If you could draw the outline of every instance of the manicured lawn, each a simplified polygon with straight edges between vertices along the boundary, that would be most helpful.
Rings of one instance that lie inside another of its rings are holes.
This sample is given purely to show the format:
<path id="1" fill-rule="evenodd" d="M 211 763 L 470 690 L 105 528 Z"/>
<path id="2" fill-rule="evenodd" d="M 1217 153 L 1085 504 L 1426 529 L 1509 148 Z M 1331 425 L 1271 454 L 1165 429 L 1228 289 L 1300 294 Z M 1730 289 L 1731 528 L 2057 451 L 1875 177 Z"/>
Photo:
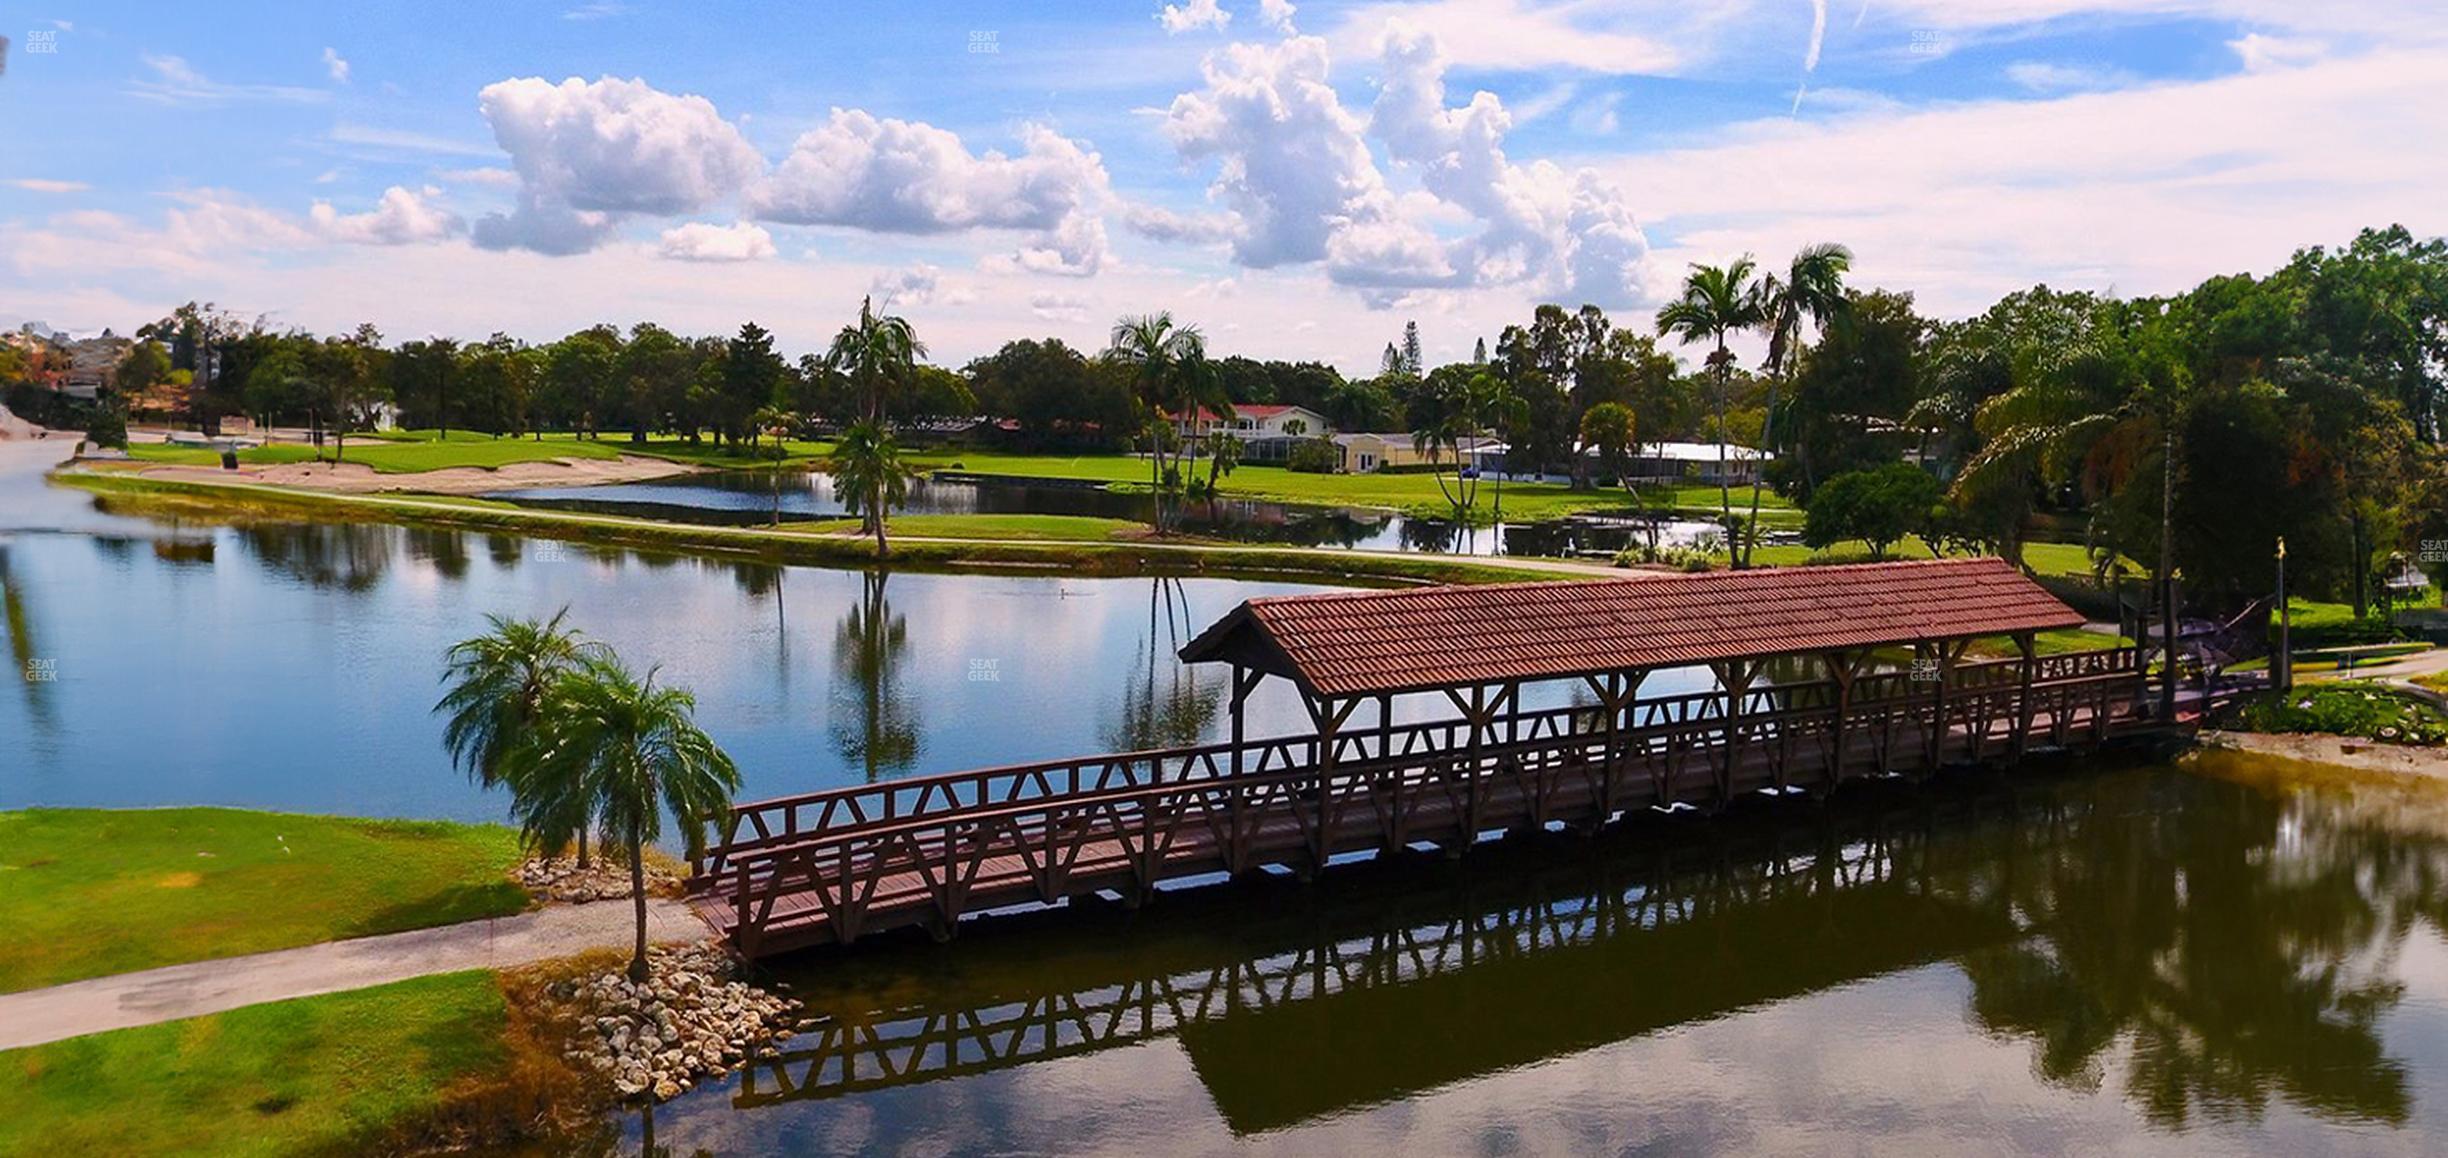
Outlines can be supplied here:
<path id="1" fill-rule="evenodd" d="M 1235 496 L 1296 503 L 1385 507 L 1434 515 L 1450 513 L 1450 503 L 1431 474 L 1323 474 L 1296 472 L 1276 466 L 1244 465 L 1219 481 L 1220 492 Z M 1129 455 L 1076 455 L 1020 454 L 967 449 L 932 451 L 914 457 L 926 466 L 1000 475 L 1087 480 L 1143 487 L 1150 483 L 1147 460 Z M 1507 519 L 1541 519 L 1587 510 L 1631 510 L 1633 501 L 1619 489 L 1575 491 L 1561 484 L 1507 482 L 1502 493 Z M 1678 508 L 1715 510 L 1718 495 L 1714 488 L 1682 487 L 1651 494 L 1652 506 L 1669 497 Z M 1792 505 L 1771 492 L 1762 496 L 1763 519 L 1792 517 Z M 1492 513 L 1497 489 L 1491 479 L 1478 486 L 1476 510 Z M 1191 464 L 1204 479 L 1203 465 Z"/>
<path id="2" fill-rule="evenodd" d="M 85 978 L 518 912 L 528 899 L 505 875 L 520 855 L 515 833 L 505 827 L 296 815 L 212 808 L 133 810 L 43 809 L 0 813 L 0 976 L 0 992 L 35 988 Z"/>
<path id="3" fill-rule="evenodd" d="M 363 464 L 383 474 L 407 474 L 454 467 L 493 469 L 510 464 L 570 458 L 604 460 L 618 459 L 622 452 L 618 443 L 549 438 L 543 441 L 484 437 L 464 441 L 455 435 L 450 441 L 351 439 L 342 456 L 345 461 Z M 138 461 L 201 466 L 219 465 L 219 454 L 211 449 L 142 444 L 130 447 L 130 457 Z M 238 460 L 245 465 L 275 465 L 312 461 L 319 457 L 314 447 L 283 443 L 240 451 Z"/>
<path id="4" fill-rule="evenodd" d="M 435 1113 L 454 1085 L 500 1073 L 509 1063 L 504 995 L 493 974 L 479 970 L 417 979 L 376 988 L 267 1004 L 177 1022 L 115 1031 L 0 1053 L 0 1155 L 269 1155 L 366 1152 L 387 1133 Z"/>
<path id="5" fill-rule="evenodd" d="M 905 536 L 956 539 L 1102 542 L 1145 529 L 1145 524 L 1134 521 L 1099 517 L 1014 514 L 955 515 L 954 514 L 894 516 L 887 524 L 887 537 Z M 860 521 L 853 518 L 820 522 L 809 528 L 816 534 L 855 536 L 860 533 Z"/>

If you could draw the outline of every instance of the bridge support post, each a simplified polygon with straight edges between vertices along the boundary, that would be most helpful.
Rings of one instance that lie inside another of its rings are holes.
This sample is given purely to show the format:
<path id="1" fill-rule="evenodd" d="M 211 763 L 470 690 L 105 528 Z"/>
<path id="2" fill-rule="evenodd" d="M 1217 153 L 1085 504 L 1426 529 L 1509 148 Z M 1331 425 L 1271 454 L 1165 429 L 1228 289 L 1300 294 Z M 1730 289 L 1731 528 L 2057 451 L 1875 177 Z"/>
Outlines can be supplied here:
<path id="1" fill-rule="evenodd" d="M 1735 661 L 1709 665 L 1724 689 L 1723 731 L 1725 738 L 1721 759 L 1718 763 L 1715 807 L 1721 809 L 1731 802 L 1733 795 L 1733 778 L 1743 753 L 1740 733 L 1743 715 L 1743 702 L 1762 665 L 1758 662 Z"/>
<path id="2" fill-rule="evenodd" d="M 2013 638 L 2021 657 L 2017 703 L 2017 723 L 2012 748 L 2013 757 L 2018 761 L 2027 754 L 2034 718 L 2032 698 L 2036 676 L 2037 658 L 2035 633 L 2026 631 L 2015 634 Z"/>

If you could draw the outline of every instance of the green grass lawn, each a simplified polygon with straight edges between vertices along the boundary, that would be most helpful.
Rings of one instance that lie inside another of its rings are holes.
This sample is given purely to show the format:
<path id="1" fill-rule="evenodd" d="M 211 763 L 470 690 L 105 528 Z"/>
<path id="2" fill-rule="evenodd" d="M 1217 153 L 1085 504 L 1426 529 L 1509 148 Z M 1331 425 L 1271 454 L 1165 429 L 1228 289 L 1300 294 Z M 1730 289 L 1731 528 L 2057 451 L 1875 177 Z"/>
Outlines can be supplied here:
<path id="1" fill-rule="evenodd" d="M 518 912 L 528 899 L 505 875 L 520 855 L 515 833 L 505 827 L 295 815 L 212 808 L 132 810 L 44 809 L 0 813 L 0 986 L 3 993 L 98 976 Z"/>
<path id="2" fill-rule="evenodd" d="M 1243 466 L 1219 480 L 1219 490 L 1226 495 L 1294 503 L 1383 507 L 1434 515 L 1449 514 L 1451 505 L 1432 474 L 1315 474 L 1255 464 Z M 1084 480 L 1143 487 L 1150 483 L 1147 460 L 1129 455 L 1051 455 L 966 449 L 928 451 L 913 457 L 924 466 L 999 475 Z M 1633 501 L 1619 489 L 1575 491 L 1562 484 L 1507 482 L 1502 491 L 1507 519 L 1544 519 L 1587 510 L 1630 510 Z M 1663 499 L 1680 509 L 1714 511 L 1718 498 L 1715 488 L 1680 487 L 1650 494 L 1653 507 Z M 1762 494 L 1763 522 L 1797 516 L 1790 503 L 1773 493 Z M 1478 487 L 1476 510 L 1492 512 L 1497 488 L 1490 479 Z M 1744 491 L 1737 506 L 1747 506 L 1748 491 Z M 1193 463 L 1200 478 L 1204 478 L 1203 464 Z"/>
<path id="3" fill-rule="evenodd" d="M 368 1152 L 389 1133 L 441 1109 L 453 1085 L 501 1072 L 511 1059 L 503 1037 L 508 1011 L 494 974 L 477 971 L 429 977 L 358 991 L 266 1004 L 175 1022 L 109 1032 L 0 1053 L 0 1155 L 273 1155 Z"/>
<path id="4" fill-rule="evenodd" d="M 510 464 L 571 458 L 613 461 L 621 456 L 620 444 L 548 438 L 544 441 L 481 437 L 464 440 L 455 436 L 448 441 L 351 438 L 342 455 L 344 461 L 362 464 L 382 474 L 408 474 L 455 467 L 494 469 Z M 198 466 L 218 466 L 219 453 L 208 448 L 179 447 L 140 443 L 129 448 L 130 459 L 145 462 Z M 238 460 L 244 465 L 277 465 L 313 461 L 319 456 L 314 447 L 283 443 L 239 451 Z"/>
<path id="5" fill-rule="evenodd" d="M 1145 524 L 1135 521 L 1100 517 L 1015 514 L 939 514 L 894 516 L 887 524 L 888 537 L 904 536 L 955 539 L 1102 542 L 1130 536 L 1145 529 Z M 861 532 L 859 519 L 831 519 L 805 526 L 811 533 L 853 537 Z"/>

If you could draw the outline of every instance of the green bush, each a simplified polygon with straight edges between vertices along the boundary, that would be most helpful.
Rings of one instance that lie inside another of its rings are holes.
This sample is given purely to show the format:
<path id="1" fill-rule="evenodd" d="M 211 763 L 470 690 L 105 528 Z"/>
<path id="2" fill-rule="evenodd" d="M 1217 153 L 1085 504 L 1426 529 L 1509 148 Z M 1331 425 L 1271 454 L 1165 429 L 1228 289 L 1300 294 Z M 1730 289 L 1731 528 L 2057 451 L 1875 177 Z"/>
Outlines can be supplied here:
<path id="1" fill-rule="evenodd" d="M 129 445 L 125 413 L 115 406 L 104 406 L 99 408 L 86 425 L 86 440 L 98 447 L 124 449 Z"/>
<path id="2" fill-rule="evenodd" d="M 2320 733 L 2423 746 L 2448 744 L 2448 714 L 2409 693 L 2368 681 L 2307 684 L 2285 693 L 2264 692 L 2229 705 L 2218 713 L 2219 726 L 2261 732 Z"/>
<path id="3" fill-rule="evenodd" d="M 1616 567 L 1629 567 L 1648 564 L 1661 564 L 1674 567 L 1688 573 L 1709 571 L 1713 565 L 1709 551 L 1689 546 L 1666 546 L 1653 550 L 1643 543 L 1618 552 L 1613 561 Z"/>
<path id="4" fill-rule="evenodd" d="M 1339 448 L 1329 439 L 1321 437 L 1296 443 L 1288 452 L 1286 466 L 1288 471 L 1311 473 L 1334 473 L 1340 465 Z"/>
<path id="5" fill-rule="evenodd" d="M 1897 462 L 1873 470 L 1844 473 L 1829 479 L 1813 494 L 1807 509 L 1803 541 L 1813 547 L 1825 547 L 1856 538 L 1870 544 L 1874 558 L 1884 558 L 1890 545 L 1927 527 L 1943 493 L 1937 479 L 1914 464 Z"/>

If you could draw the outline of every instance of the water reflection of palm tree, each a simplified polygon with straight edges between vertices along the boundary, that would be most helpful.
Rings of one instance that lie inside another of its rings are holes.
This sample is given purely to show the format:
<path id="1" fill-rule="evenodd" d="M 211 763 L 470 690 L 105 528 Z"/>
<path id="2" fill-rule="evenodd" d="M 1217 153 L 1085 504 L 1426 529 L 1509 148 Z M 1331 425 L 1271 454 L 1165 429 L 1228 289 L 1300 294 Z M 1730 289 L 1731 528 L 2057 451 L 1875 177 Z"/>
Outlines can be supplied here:
<path id="1" fill-rule="evenodd" d="M 1115 720 L 1103 739 L 1110 750 L 1125 751 L 1197 744 L 1218 714 L 1222 686 L 1199 680 L 1197 670 L 1178 662 L 1173 656 L 1197 628 L 1181 580 L 1160 577 L 1151 581 L 1148 629 L 1134 663 L 1133 677 L 1126 682 Z"/>
<path id="2" fill-rule="evenodd" d="M 39 653 L 34 633 L 33 614 L 25 597 L 26 585 L 13 571 L 9 546 L 0 542 L 0 617 L 4 617 L 13 673 L 24 687 L 30 723 L 47 737 L 54 729 L 49 680 L 39 677 L 37 662 L 48 658 Z"/>
<path id="3" fill-rule="evenodd" d="M 2406 1067 L 2385 1053 L 2376 1022 L 2401 996 L 2385 967 L 2420 912 L 2437 916 L 2448 897 L 2448 848 L 2397 832 L 2321 819 L 2308 799 L 2282 801 L 2237 784 L 2186 779 L 2169 800 L 2165 782 L 2122 781 L 2074 822 L 2095 830 L 1998 881 L 2011 903 L 2033 921 L 2039 935 L 1962 959 L 1973 986 L 1972 1013 L 1988 1030 L 2032 1039 L 2035 1070 L 2044 1080 L 2090 1090 L 2102 1084 L 2106 1059 L 2120 1043 L 2130 1043 L 2124 1092 L 2157 1125 L 2182 1128 L 2196 1115 L 2258 1117 L 2275 1096 L 2325 1118 L 2402 1123 L 2411 1111 Z"/>
<path id="4" fill-rule="evenodd" d="M 836 634 L 834 658 L 836 673 L 830 730 L 838 752 L 845 761 L 861 768 L 869 784 L 902 774 L 914 766 L 923 744 L 915 705 L 900 686 L 900 668 L 907 649 L 906 623 L 892 609 L 886 597 L 887 571 L 864 572 L 862 595 L 842 620 Z"/>

